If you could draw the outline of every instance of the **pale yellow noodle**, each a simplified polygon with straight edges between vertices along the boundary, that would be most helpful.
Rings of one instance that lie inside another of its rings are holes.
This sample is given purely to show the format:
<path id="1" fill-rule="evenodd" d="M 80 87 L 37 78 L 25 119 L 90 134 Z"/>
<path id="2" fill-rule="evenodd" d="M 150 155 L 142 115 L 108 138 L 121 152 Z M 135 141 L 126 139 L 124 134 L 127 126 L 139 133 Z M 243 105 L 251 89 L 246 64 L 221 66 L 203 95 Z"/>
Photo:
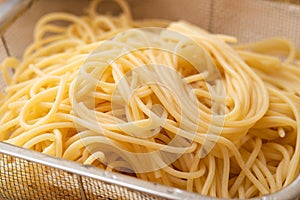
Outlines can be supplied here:
<path id="1" fill-rule="evenodd" d="M 133 20 L 129 5 L 123 0 L 114 0 L 123 12 L 116 16 L 97 13 L 102 1 L 96 0 L 90 3 L 85 15 L 79 16 L 67 13 L 50 13 L 41 18 L 34 29 L 34 41 L 25 51 L 21 61 L 12 57 L 6 58 L 0 65 L 0 69 L 5 80 L 8 85 L 4 94 L 0 98 L 0 141 L 20 146 L 58 157 L 95 166 L 110 171 L 123 172 L 142 179 L 206 195 L 228 198 L 249 198 L 275 192 L 290 184 L 299 174 L 300 162 L 300 53 L 292 42 L 281 38 L 273 38 L 240 46 L 227 44 L 238 42 L 235 37 L 210 33 L 184 21 L 174 22 L 160 19 L 144 20 Z M 141 40 L 130 40 L 130 36 L 146 37 L 137 27 L 166 27 L 159 37 L 160 48 L 147 49 L 134 47 L 146 46 Z M 189 61 L 194 55 L 208 68 L 201 69 Z M 190 41 L 183 39 L 183 35 L 191 39 L 201 51 L 200 55 L 195 54 Z M 175 160 L 168 163 L 163 157 L 171 153 L 181 155 Z M 207 81 L 212 74 L 211 68 L 216 68 L 220 76 L 212 82 Z M 174 52 L 161 50 L 167 42 Z M 190 94 L 186 93 L 185 83 L 190 87 Z M 140 171 L 144 166 L 152 168 L 152 170 Z M 134 154 L 144 154 L 148 156 L 139 157 Z M 170 34 L 172 30 L 182 35 Z M 125 53 L 121 49 L 134 50 Z M 157 82 L 153 83 L 153 76 Z"/>

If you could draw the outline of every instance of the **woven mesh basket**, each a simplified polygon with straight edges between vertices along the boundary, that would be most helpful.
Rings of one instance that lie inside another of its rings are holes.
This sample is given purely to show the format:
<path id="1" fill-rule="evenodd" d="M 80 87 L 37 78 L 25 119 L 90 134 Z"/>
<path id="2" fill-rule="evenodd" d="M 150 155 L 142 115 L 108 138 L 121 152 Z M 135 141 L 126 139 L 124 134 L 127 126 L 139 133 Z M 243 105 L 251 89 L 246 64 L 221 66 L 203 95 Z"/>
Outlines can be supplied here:
<path id="1" fill-rule="evenodd" d="M 126 199 L 130 200 L 147 199 L 216 199 L 147 182 L 123 175 L 108 172 L 90 166 L 86 166 L 34 152 L 0 142 L 0 199 L 19 200 L 34 199 Z M 291 1 L 243 0 L 236 1 L 228 0 L 191 0 L 187 1 L 177 0 L 129 0 L 133 13 L 134 18 L 164 18 L 174 20 L 184 19 L 214 33 L 222 33 L 237 36 L 241 43 L 277 36 L 285 37 L 291 40 L 300 48 L 300 0 Z M 40 17 L 46 13 L 56 11 L 64 11 L 78 14 L 82 13 L 82 8 L 86 6 L 89 1 L 57 0 L 48 1 L 44 0 L 35 1 L 29 0 L 0 0 L 0 30 L 2 34 L 0 44 L 0 61 L 9 55 L 20 57 L 26 47 L 32 40 L 32 32 L 34 25 Z M 276 193 L 261 197 L 256 199 L 296 199 L 300 197 L 300 175 L 294 182 L 284 189 Z M 107 8 L 117 13 L 119 9 L 107 3 Z M 5 83 L 0 76 L 0 89 L 5 88 Z"/>

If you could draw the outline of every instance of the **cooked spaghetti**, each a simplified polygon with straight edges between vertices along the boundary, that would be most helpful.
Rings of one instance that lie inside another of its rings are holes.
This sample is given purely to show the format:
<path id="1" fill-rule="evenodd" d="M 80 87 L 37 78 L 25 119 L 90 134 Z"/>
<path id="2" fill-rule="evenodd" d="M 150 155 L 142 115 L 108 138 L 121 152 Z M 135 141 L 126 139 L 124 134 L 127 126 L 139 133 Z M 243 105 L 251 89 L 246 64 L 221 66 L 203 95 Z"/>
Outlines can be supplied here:
<path id="1" fill-rule="evenodd" d="M 211 34 L 186 22 L 171 22 L 160 20 L 137 21 L 132 19 L 128 5 L 123 0 L 116 0 L 124 12 L 118 16 L 105 15 L 97 13 L 97 8 L 100 1 L 92 1 L 85 16 L 76 16 L 66 13 L 53 13 L 45 15 L 37 24 L 34 33 L 34 41 L 26 50 L 21 61 L 12 57 L 5 59 L 1 65 L 2 73 L 8 85 L 0 100 L 0 140 L 50 155 L 96 166 L 105 170 L 121 172 L 146 180 L 210 196 L 230 198 L 249 198 L 275 192 L 291 183 L 299 175 L 300 159 L 300 79 L 300 53 L 290 41 L 275 38 L 242 46 L 231 45 L 237 41 L 231 36 Z M 146 26 L 159 27 L 167 27 L 153 34 L 150 29 L 132 29 Z M 66 21 L 68 25 L 56 25 L 55 21 Z M 15 70 L 14 76 L 10 77 L 9 69 Z"/>

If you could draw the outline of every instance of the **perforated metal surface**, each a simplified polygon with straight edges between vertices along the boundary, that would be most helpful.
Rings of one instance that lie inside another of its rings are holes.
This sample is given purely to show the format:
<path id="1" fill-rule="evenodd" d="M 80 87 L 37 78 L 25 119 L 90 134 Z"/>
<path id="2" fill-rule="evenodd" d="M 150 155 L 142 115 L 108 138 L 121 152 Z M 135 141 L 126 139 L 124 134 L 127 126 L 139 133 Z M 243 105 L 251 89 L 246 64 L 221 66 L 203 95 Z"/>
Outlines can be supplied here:
<path id="1" fill-rule="evenodd" d="M 24 159 L 17 158 L 7 155 L 1 154 L 0 167 L 0 197 L 4 199 L 82 199 L 79 181 L 77 175 L 73 174 L 60 170 L 24 160 Z"/>
<path id="2" fill-rule="evenodd" d="M 109 180 L 118 180 L 122 183 L 122 177 L 121 177 L 109 172 L 101 171 L 89 166 L 82 166 L 78 164 L 67 161 L 59 160 L 54 161 L 56 158 L 44 155 L 37 155 L 37 153 L 17 147 L 16 147 L 9 154 L 13 154 L 11 156 L 6 153 L 0 153 L 0 199 L 9 200 L 14 200 L 47 199 L 64 199 L 68 200 L 79 199 L 110 199 L 133 200 L 162 200 L 167 198 L 159 197 L 159 194 L 150 194 L 144 191 L 139 191 L 133 188 L 124 186 Z M 5 152 L 13 147 L 13 146 L 2 143 L 0 143 L 0 152 L 4 151 Z M 93 175 L 97 175 L 101 178 L 93 178 L 88 172 L 86 177 L 85 175 L 75 173 L 76 171 L 80 173 L 85 173 L 85 171 L 90 171 Z M 55 165 L 59 165 L 68 170 L 58 169 L 54 166 L 48 166 L 49 162 Z M 123 181 L 124 184 L 130 186 L 135 186 L 131 183 Z M 31 156 L 36 159 L 27 160 L 27 158 Z M 17 153 L 24 158 L 16 157 Z M 170 191 L 165 194 L 171 196 Z M 94 174 L 93 170 L 98 170 Z M 109 181 L 104 181 L 105 179 Z"/>
<path id="3" fill-rule="evenodd" d="M 232 0 L 214 0 L 212 7 L 211 25 L 210 30 L 215 33 L 222 33 L 237 36 L 239 42 L 244 43 L 250 42 L 272 37 L 284 37 L 289 39 L 292 41 L 300 48 L 300 39 L 299 35 L 300 27 L 300 5 L 287 3 L 283 1 L 279 3 L 271 1 L 259 0 L 239 0 L 232 3 Z"/>
<path id="4" fill-rule="evenodd" d="M 157 197 L 136 191 L 130 190 L 130 189 L 101 181 L 95 179 L 77 175 L 68 172 L 18 158 L 2 154 L 0 154 L 1 157 L 0 162 L 0 198 L 5 199 L 14 200 L 18 199 L 22 200 L 29 199 L 64 199 L 68 200 L 75 199 L 102 199 L 141 200 L 143 199 L 156 200 L 163 199 Z"/>
<path id="5" fill-rule="evenodd" d="M 131 199 L 138 200 L 145 200 L 143 199 L 152 200 L 159 200 L 164 198 L 161 198 L 146 194 L 123 187 L 120 187 L 116 185 L 112 184 L 104 184 L 104 183 L 91 178 L 86 177 L 82 177 L 82 185 L 84 189 L 86 192 L 85 194 L 87 199 L 110 199 L 131 200 Z"/>

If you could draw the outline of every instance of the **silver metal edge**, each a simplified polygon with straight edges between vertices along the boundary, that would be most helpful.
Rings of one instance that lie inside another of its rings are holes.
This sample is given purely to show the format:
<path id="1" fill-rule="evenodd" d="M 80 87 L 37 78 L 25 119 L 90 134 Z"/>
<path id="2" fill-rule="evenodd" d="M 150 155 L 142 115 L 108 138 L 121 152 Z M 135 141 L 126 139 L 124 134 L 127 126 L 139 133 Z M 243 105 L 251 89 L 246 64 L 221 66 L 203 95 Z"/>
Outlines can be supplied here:
<path id="1" fill-rule="evenodd" d="M 195 193 L 189 192 L 174 188 L 165 186 L 158 184 L 145 181 L 128 176 L 116 173 L 109 172 L 89 165 L 84 165 L 55 157 L 50 156 L 34 151 L 26 149 L 2 142 L 0 142 L 0 153 L 16 157 L 40 164 L 76 174 L 87 177 L 128 188 L 132 190 L 153 195 L 164 198 L 171 199 L 185 200 L 191 199 L 216 200 L 220 200 L 223 198 L 217 198 L 200 195 Z M 300 174 L 293 182 L 285 188 L 275 193 L 256 198 L 252 198 L 252 200 L 282 200 L 280 199 L 292 200 L 296 199 L 300 197 Z"/>
<path id="2" fill-rule="evenodd" d="M 62 170 L 68 172 L 91 178 L 112 184 L 125 187 L 134 191 L 137 191 L 164 198 L 177 200 L 192 199 L 197 199 L 214 200 L 217 198 L 208 197 L 204 196 L 194 193 L 188 192 L 174 188 L 165 186 L 158 184 L 149 182 L 122 174 L 109 172 L 89 165 L 84 165 L 74 162 L 50 156 L 34 151 L 26 149 L 2 142 L 0 142 L 0 153 L 3 154 L 23 159 L 32 162 Z"/>
<path id="3" fill-rule="evenodd" d="M 21 14 L 28 8 L 29 8 L 33 1 L 34 0 L 7 0 L 0 4 L 0 34 L 5 31 L 6 28 Z"/>

